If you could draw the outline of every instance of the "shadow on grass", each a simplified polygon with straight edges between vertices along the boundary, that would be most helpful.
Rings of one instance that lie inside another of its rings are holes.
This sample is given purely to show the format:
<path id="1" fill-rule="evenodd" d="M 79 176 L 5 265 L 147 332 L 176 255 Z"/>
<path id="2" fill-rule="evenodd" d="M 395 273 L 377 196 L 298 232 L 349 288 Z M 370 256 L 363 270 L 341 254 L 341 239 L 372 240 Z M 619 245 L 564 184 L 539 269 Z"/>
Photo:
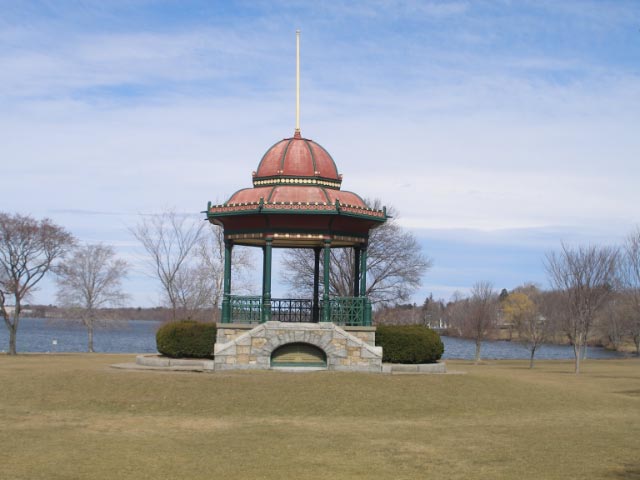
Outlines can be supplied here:
<path id="1" fill-rule="evenodd" d="M 619 391 L 615 393 L 631 396 L 634 397 L 639 397 L 640 395 L 640 389 L 636 389 L 638 390 L 631 390 Z"/>
<path id="2" fill-rule="evenodd" d="M 640 480 L 640 464 L 633 465 L 631 464 L 626 464 L 620 469 L 612 473 L 611 478 L 615 479 L 634 480 Z"/>

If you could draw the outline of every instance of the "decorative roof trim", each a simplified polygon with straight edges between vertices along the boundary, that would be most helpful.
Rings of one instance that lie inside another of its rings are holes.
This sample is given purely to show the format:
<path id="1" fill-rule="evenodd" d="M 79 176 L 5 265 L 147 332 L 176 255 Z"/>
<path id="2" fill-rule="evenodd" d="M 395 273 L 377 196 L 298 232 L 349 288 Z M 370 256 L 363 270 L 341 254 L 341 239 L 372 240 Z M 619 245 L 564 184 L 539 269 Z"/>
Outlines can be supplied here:
<path id="1" fill-rule="evenodd" d="M 320 177 L 310 178 L 312 177 L 280 176 L 276 176 L 274 177 L 254 177 L 253 182 L 254 187 L 260 187 L 274 185 L 301 185 L 299 186 L 316 185 L 339 190 L 341 185 L 341 181 L 332 180 Z"/>
<path id="2" fill-rule="evenodd" d="M 351 216 L 359 216 L 372 217 L 377 219 L 386 220 L 386 210 L 377 210 L 361 206 L 342 203 L 336 201 L 335 203 L 327 202 L 266 202 L 262 201 L 252 202 L 228 203 L 220 205 L 209 205 L 207 212 L 208 216 L 219 214 L 248 213 L 289 213 L 320 213 L 345 214 Z"/>

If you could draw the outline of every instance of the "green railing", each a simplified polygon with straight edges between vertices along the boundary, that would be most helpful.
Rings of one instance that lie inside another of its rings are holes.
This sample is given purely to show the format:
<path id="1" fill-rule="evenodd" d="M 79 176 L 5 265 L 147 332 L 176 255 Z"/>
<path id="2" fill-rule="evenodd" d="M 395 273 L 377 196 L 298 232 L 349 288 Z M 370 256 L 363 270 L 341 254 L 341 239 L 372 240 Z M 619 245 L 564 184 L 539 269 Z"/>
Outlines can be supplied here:
<path id="1" fill-rule="evenodd" d="M 365 297 L 336 297 L 329 300 L 330 316 L 331 321 L 337 325 L 350 326 L 371 326 L 371 302 Z"/>
<path id="2" fill-rule="evenodd" d="M 257 324 L 261 322 L 262 306 L 262 296 L 237 296 L 233 295 L 229 297 L 230 312 L 231 318 L 231 323 L 255 323 Z"/>
<path id="3" fill-rule="evenodd" d="M 371 302 L 365 297 L 335 297 L 330 299 L 328 304 L 330 321 L 336 325 L 347 326 L 371 326 Z M 238 323 L 259 324 L 262 320 L 263 301 L 261 296 L 241 296 L 231 295 L 226 298 L 229 314 L 227 318 L 224 314 L 225 308 L 223 308 L 222 323 Z M 312 322 L 312 301 L 295 299 L 271 299 L 271 319 L 286 322 Z M 323 318 L 323 309 L 328 306 L 321 303 L 319 319 Z"/>

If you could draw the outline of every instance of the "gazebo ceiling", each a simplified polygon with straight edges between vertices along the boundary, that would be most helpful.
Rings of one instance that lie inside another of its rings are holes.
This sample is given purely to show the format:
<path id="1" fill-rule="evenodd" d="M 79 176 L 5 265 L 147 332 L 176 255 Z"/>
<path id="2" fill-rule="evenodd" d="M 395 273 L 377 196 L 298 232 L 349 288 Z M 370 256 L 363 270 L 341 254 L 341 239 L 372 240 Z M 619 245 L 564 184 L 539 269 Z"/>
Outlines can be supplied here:
<path id="1" fill-rule="evenodd" d="M 366 243 L 370 230 L 386 221 L 386 209 L 379 210 L 370 208 L 358 194 L 340 190 L 342 179 L 330 154 L 321 146 L 296 132 L 295 136 L 277 142 L 263 156 L 253 177 L 253 187 L 239 190 L 221 205 L 208 205 L 207 216 L 210 222 L 223 226 L 226 238 L 238 244 L 253 245 L 262 245 L 267 237 L 272 238 L 274 246 L 293 247 L 321 246 L 325 239 L 330 239 L 333 246 L 352 246 Z"/>

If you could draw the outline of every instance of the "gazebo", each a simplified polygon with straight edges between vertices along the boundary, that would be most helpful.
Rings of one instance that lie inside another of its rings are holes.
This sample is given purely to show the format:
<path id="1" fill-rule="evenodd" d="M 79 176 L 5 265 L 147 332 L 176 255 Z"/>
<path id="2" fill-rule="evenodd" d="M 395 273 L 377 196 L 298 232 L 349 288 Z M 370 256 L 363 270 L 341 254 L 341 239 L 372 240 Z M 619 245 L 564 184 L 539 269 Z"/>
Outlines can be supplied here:
<path id="1" fill-rule="evenodd" d="M 207 205 L 207 219 L 224 229 L 225 248 L 224 289 L 222 308 L 222 323 L 259 323 L 272 320 L 302 322 L 332 322 L 339 325 L 366 326 L 371 325 L 371 305 L 365 295 L 366 285 L 367 244 L 370 230 L 386 221 L 386 211 L 371 208 L 355 193 L 341 190 L 342 178 L 331 155 L 320 144 L 302 137 L 297 128 L 294 136 L 279 141 L 266 151 L 253 175 L 253 187 L 239 190 L 221 205 Z M 306 248 L 314 253 L 314 286 L 312 299 L 276 299 L 271 296 L 272 248 Z M 232 249 L 236 245 L 260 247 L 263 251 L 262 296 L 244 296 L 232 295 L 231 284 Z M 331 248 L 354 248 L 355 276 L 352 297 L 330 297 L 330 252 Z M 323 296 L 319 298 L 320 254 L 323 254 Z"/>
<path id="2" fill-rule="evenodd" d="M 293 136 L 277 142 L 266 151 L 253 174 L 253 186 L 236 191 L 224 204 L 207 206 L 206 215 L 209 221 L 223 228 L 225 245 L 222 313 L 214 349 L 216 369 L 291 367 L 312 367 L 379 372 L 382 368 L 382 349 L 375 346 L 375 329 L 371 324 L 371 303 L 366 296 L 367 276 L 367 249 L 370 231 L 387 220 L 386 209 L 372 209 L 355 193 L 341 190 L 342 178 L 332 157 L 320 144 L 301 136 L 299 120 L 299 32 L 297 32 L 296 125 Z M 313 298 L 272 298 L 272 253 L 274 248 L 308 249 L 314 260 Z M 237 245 L 261 248 L 263 252 L 262 289 L 260 296 L 232 295 L 232 249 Z M 331 250 L 335 248 L 353 248 L 355 273 L 352 296 L 331 297 L 330 292 L 330 278 Z M 322 299 L 320 297 L 320 260 L 323 255 Z"/>

